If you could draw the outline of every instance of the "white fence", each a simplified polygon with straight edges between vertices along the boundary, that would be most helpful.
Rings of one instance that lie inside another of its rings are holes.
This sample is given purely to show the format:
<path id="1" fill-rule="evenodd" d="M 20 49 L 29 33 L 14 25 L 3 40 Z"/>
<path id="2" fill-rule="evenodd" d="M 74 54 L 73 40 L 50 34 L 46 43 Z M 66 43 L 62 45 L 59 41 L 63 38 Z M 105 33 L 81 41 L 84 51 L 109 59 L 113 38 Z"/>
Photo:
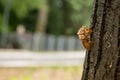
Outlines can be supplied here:
<path id="1" fill-rule="evenodd" d="M 49 35 L 44 35 L 36 33 L 37 34 L 29 35 L 24 35 L 20 36 L 20 35 L 15 36 L 14 34 L 11 34 L 10 40 L 11 39 L 8 44 L 10 44 L 10 41 L 12 41 L 12 43 L 16 45 L 16 42 L 19 42 L 23 49 L 27 49 L 35 51 L 69 51 L 80 50 L 84 50 L 84 49 L 81 42 L 79 41 L 78 37 L 72 36 L 66 37 L 68 36 L 61 36 L 57 37 L 59 36 Z"/>
<path id="2" fill-rule="evenodd" d="M 61 51 L 66 50 L 83 50 L 84 49 L 81 43 L 78 39 L 77 37 L 72 36 L 68 37 L 62 36 L 57 37 L 52 35 L 47 35 L 35 34 L 30 38 L 32 39 L 27 39 L 22 42 L 24 42 L 23 46 L 24 44 L 24 48 L 36 51 L 43 50 L 48 50 L 49 51 L 58 50 L 56 51 L 61 50 L 59 51 L 63 50 Z"/>

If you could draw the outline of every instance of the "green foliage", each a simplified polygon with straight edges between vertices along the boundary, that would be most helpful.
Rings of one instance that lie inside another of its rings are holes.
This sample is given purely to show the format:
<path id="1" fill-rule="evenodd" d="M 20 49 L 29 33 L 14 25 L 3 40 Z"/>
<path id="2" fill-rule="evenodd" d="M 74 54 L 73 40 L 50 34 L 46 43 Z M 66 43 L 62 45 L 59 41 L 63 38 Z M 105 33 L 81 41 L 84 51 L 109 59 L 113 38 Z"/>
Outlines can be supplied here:
<path id="1" fill-rule="evenodd" d="M 49 11 L 47 27 L 47 33 L 50 34 L 59 35 L 63 35 L 67 33 L 69 35 L 76 35 L 76 33 L 78 29 L 81 25 L 84 25 L 89 26 L 90 24 L 92 10 L 93 0 L 60 0 L 11 0 L 12 2 L 11 10 L 10 15 L 10 22 L 9 26 L 11 26 L 10 29 L 11 31 L 16 29 L 16 26 L 21 23 L 25 25 L 27 29 L 31 30 L 29 31 L 34 31 L 35 29 L 35 25 L 37 18 L 38 10 L 41 8 L 46 8 L 46 3 L 50 4 L 49 5 Z M 0 27 L 2 23 L 3 11 L 4 7 L 8 0 L 0 0 Z M 65 7 L 64 5 L 65 3 Z"/>
<path id="2" fill-rule="evenodd" d="M 1 32 L 2 24 L 2 15 L 0 13 L 0 30 Z"/>
<path id="3" fill-rule="evenodd" d="M 36 18 L 37 14 L 35 17 L 34 14 L 34 12 L 31 16 L 30 11 L 37 10 L 42 7 L 44 7 L 44 6 L 46 2 L 46 0 L 11 0 L 12 5 L 11 8 L 10 14 L 9 25 L 11 27 L 9 27 L 11 31 L 16 30 L 17 25 L 23 23 L 21 24 L 26 24 L 24 25 L 28 24 L 26 25 L 30 27 L 30 29 L 32 31 L 34 31 L 33 27 L 32 29 L 34 23 L 35 23 L 36 20 L 33 19 Z M 1 15 L 0 16 L 0 22 L 2 22 L 1 18 L 2 20 L 4 6 L 6 5 L 8 0 L 0 0 L 0 6 L 1 4 L 0 8 L 3 10 L 0 10 Z M 27 19 L 29 18 L 29 20 L 28 21 L 24 21 L 27 20 Z M 0 25 L 0 29 L 1 27 L 3 25 Z M 32 22 L 30 21 L 32 18 Z M 31 25 L 31 28 L 30 26 L 28 25 Z M 32 17 L 34 16 L 34 18 Z"/>
<path id="4" fill-rule="evenodd" d="M 27 15 L 30 10 L 38 9 L 42 7 L 44 7 L 44 6 L 46 2 L 46 0 L 11 0 L 12 6 L 12 10 L 16 13 L 17 17 L 22 18 L 23 18 Z M 4 6 L 7 2 L 9 0 L 0 0 L 1 4 Z"/>
<path id="5" fill-rule="evenodd" d="M 87 25 L 87 27 L 90 23 L 90 21 L 92 10 L 92 8 L 93 0 L 84 0 L 86 1 L 80 0 L 68 0 L 68 1 L 71 5 L 73 9 L 73 10 L 70 17 L 71 17 L 72 21 L 75 22 L 81 22 L 80 25 Z"/>
<path id="6" fill-rule="evenodd" d="M 87 1 L 79 0 L 49 0 L 50 8 L 50 10 L 48 24 L 47 29 L 48 27 L 48 33 L 57 34 L 57 35 L 64 34 L 72 35 L 76 35 L 77 30 L 76 32 L 76 30 L 82 25 L 84 25 L 89 26 L 90 24 L 91 15 L 92 11 L 92 7 L 93 1 L 91 0 L 85 0 Z"/>
<path id="7" fill-rule="evenodd" d="M 60 3 L 61 3 L 61 0 L 49 0 L 49 15 L 48 20 L 47 29 L 48 33 L 49 33 L 57 35 L 63 34 L 63 29 L 64 29 L 62 15 L 62 11 Z"/>

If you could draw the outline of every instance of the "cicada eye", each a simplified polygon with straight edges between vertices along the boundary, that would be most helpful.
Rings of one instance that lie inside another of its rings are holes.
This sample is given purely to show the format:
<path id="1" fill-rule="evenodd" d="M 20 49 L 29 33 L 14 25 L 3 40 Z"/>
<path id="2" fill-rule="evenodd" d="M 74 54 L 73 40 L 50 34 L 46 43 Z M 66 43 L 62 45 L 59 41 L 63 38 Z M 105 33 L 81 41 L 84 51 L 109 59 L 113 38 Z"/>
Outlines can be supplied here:
<path id="1" fill-rule="evenodd" d="M 89 29 L 84 30 L 87 32 L 89 32 Z"/>

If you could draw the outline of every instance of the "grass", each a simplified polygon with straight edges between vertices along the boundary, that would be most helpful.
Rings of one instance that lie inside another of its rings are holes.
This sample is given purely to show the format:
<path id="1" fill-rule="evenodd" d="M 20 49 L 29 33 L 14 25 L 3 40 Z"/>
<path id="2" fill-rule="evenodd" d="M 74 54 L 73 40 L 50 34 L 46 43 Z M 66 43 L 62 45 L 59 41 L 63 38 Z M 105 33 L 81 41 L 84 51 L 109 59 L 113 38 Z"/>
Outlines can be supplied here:
<path id="1" fill-rule="evenodd" d="M 71 67 L 55 66 L 49 66 L 47 67 L 32 67 L 16 68 L 0 68 L 0 80 L 80 80 L 82 72 L 82 67 L 78 66 Z"/>

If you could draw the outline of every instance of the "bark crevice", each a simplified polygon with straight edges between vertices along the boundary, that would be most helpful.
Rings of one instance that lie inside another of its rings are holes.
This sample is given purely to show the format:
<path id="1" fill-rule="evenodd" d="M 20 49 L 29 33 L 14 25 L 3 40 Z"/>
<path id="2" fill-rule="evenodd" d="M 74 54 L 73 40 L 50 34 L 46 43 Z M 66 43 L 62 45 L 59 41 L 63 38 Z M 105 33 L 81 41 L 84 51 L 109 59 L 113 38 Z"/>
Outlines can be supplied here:
<path id="1" fill-rule="evenodd" d="M 102 51 L 103 47 L 102 49 L 103 45 L 103 37 L 105 33 L 104 30 L 105 26 L 105 22 L 106 12 L 106 1 L 108 0 L 105 0 L 103 8 L 105 8 L 103 10 L 102 17 L 101 26 L 99 27 L 101 27 L 100 31 L 99 44 L 99 49 L 98 53 L 99 51 L 98 55 L 97 62 L 94 68 L 95 68 L 93 80 L 95 79 L 96 73 L 100 65 L 100 63 L 102 55 Z"/>
<path id="2" fill-rule="evenodd" d="M 120 14 L 119 16 L 119 21 L 118 34 L 118 57 L 116 67 L 115 74 L 114 78 L 115 76 L 115 80 L 116 80 L 120 79 L 119 75 L 120 77 Z"/>
<path id="3" fill-rule="evenodd" d="M 88 72 L 86 71 L 89 71 L 90 67 L 89 68 L 90 62 L 89 58 L 90 60 L 90 54 L 91 50 L 87 52 L 85 60 L 84 69 L 82 76 L 82 80 L 88 80 Z M 98 6 L 98 0 L 94 0 L 94 4 L 95 4 L 93 11 L 94 9 L 92 17 L 93 21 L 92 19 L 93 22 L 91 23 L 92 25 L 91 24 L 92 31 L 94 28 L 96 23 L 97 17 L 96 13 L 97 15 Z M 89 36 L 92 37 L 92 34 Z"/>

